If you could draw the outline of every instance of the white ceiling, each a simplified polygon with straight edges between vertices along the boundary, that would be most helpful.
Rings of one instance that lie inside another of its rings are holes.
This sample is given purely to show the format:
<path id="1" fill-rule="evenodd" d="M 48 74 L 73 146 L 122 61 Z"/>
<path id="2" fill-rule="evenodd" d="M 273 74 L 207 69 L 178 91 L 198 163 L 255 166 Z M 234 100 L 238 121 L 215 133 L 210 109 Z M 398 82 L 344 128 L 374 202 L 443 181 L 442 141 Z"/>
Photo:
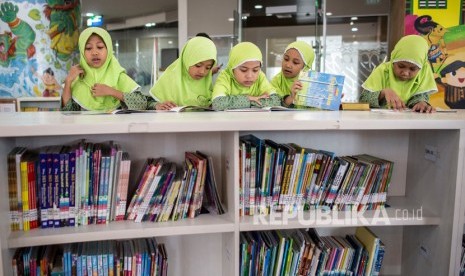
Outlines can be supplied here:
<path id="1" fill-rule="evenodd" d="M 83 15 L 90 12 L 97 14 L 103 15 L 104 19 L 106 23 L 116 23 L 124 20 L 124 19 L 167 12 L 173 11 L 177 11 L 177 0 L 134 0 L 130 1 L 126 0 L 81 0 L 81 11 Z"/>

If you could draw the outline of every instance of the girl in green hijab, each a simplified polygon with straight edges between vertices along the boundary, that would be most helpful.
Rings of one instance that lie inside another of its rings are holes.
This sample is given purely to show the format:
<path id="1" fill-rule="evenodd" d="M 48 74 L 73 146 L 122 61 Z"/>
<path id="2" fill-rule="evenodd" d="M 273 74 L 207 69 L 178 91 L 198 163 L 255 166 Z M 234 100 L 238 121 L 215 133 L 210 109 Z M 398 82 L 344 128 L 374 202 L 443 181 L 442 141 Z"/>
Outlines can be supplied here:
<path id="1" fill-rule="evenodd" d="M 167 110 L 177 106 L 198 106 L 207 107 L 211 105 L 212 82 L 212 74 L 211 70 L 216 62 L 216 57 L 217 53 L 215 44 L 210 39 L 198 36 L 190 39 L 182 49 L 180 57 L 171 64 L 168 67 L 149 92 L 156 102 L 153 106 L 158 110 Z"/>
<path id="2" fill-rule="evenodd" d="M 302 84 L 298 79 L 299 75 L 301 71 L 307 71 L 311 69 L 315 55 L 312 46 L 303 41 L 295 41 L 287 46 L 284 53 L 282 63 L 282 70 L 272 79 L 271 83 L 276 89 L 279 95 L 282 97 L 284 106 L 291 106 L 294 100 L 297 91 L 302 89 Z"/>
<path id="3" fill-rule="evenodd" d="M 281 106 L 281 99 L 267 79 L 265 75 L 261 70 L 262 60 L 262 55 L 260 49 L 252 43 L 248 42 L 242 42 L 233 47 L 230 52 L 227 67 L 219 75 L 216 81 L 213 90 L 212 103 L 214 110 L 236 109 L 240 108 Z"/>
<path id="4" fill-rule="evenodd" d="M 138 92 L 139 85 L 135 82 L 125 73 L 125 69 L 121 66 L 113 54 L 112 41 L 108 32 L 100 28 L 92 27 L 86 29 L 80 34 L 79 41 L 80 61 L 79 65 L 72 66 L 68 75 L 65 80 L 65 84 L 62 99 L 62 110 L 66 111 L 87 110 L 109 111 L 117 109 L 122 105 L 131 109 L 145 109 L 147 104 L 146 99 L 142 94 Z"/>
<path id="5" fill-rule="evenodd" d="M 411 35 L 403 37 L 399 40 L 391 54 L 391 61 L 382 63 L 374 70 L 362 85 L 363 89 L 360 98 L 360 102 L 365 102 L 369 103 L 371 107 L 384 107 L 391 108 L 395 110 L 401 110 L 407 107 L 418 112 L 434 112 L 435 110 L 429 103 L 429 94 L 437 92 L 437 88 L 432 71 L 429 65 L 427 56 L 429 47 L 425 39 L 416 35 Z"/>

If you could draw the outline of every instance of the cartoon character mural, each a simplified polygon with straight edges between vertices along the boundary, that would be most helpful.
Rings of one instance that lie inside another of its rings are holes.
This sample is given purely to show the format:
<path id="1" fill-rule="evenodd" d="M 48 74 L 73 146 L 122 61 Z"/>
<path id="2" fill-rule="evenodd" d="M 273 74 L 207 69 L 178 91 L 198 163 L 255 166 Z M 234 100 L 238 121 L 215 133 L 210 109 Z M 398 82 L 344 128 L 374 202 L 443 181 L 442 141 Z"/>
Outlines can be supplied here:
<path id="1" fill-rule="evenodd" d="M 78 40 L 79 36 L 78 25 L 80 21 L 80 7 L 79 0 L 47 0 L 44 11 L 43 11 L 46 17 L 50 22 L 49 29 L 46 33 L 50 36 L 51 42 L 50 48 L 56 51 L 57 57 L 63 60 L 67 60 L 74 51 L 77 50 Z"/>
<path id="2" fill-rule="evenodd" d="M 0 20 L 7 24 L 10 31 L 4 31 L 0 36 L 0 77 L 2 81 L 0 84 L 0 92 L 3 90 L 11 91 L 15 90 L 21 90 L 21 84 L 18 85 L 18 80 L 22 78 L 31 80 L 33 79 L 33 75 L 25 69 L 29 66 L 35 66 L 34 62 L 29 61 L 35 55 L 35 48 L 33 44 L 36 36 L 34 31 L 28 23 L 18 17 L 19 7 L 9 2 L 7 2 L 0 4 Z M 6 97 L 11 96 L 16 96 L 12 93 L 0 93 L 0 96 Z"/>
<path id="3" fill-rule="evenodd" d="M 447 52 L 443 37 L 447 31 L 443 26 L 432 20 L 431 16 L 427 15 L 423 15 L 415 19 L 414 25 L 415 28 L 427 41 L 429 45 L 428 57 L 429 61 L 433 69 L 436 64 L 440 64 L 444 62 L 448 55 Z"/>
<path id="4" fill-rule="evenodd" d="M 7 2 L 0 5 L 0 18 L 3 22 L 7 23 L 10 28 L 11 32 L 6 31 L 1 35 L 0 54 L 0 63 L 4 66 L 8 65 L 14 56 L 24 61 L 28 58 L 31 58 L 35 53 L 35 48 L 33 44 L 35 37 L 35 33 L 32 29 L 29 24 L 17 17 L 18 11 L 18 6 L 17 6 Z"/>
<path id="5" fill-rule="evenodd" d="M 415 34 L 423 36 L 428 43 L 430 47 L 428 58 L 438 86 L 438 92 L 430 96 L 430 102 L 434 107 L 449 109 L 465 109 L 465 25 L 459 20 L 464 20 L 461 16 L 461 5 L 460 1 L 449 1 L 447 5 L 439 7 L 429 7 L 429 9 L 420 5 L 432 5 L 436 3 L 419 3 L 419 0 L 413 0 L 410 7 L 414 7 L 411 14 L 406 14 L 404 35 Z"/>
<path id="6" fill-rule="evenodd" d="M 445 97 L 444 95 L 446 105 L 453 109 L 460 108 L 465 108 L 465 62 L 457 60 L 448 65 L 443 69 L 441 71 L 441 82 L 445 87 Z"/>
<path id="7" fill-rule="evenodd" d="M 52 11 L 50 18 L 55 18 L 49 21 L 41 11 L 46 4 L 46 0 L 11 0 L 0 4 L 0 89 L 0 98 L 37 97 L 58 96 L 61 91 L 61 84 L 72 64 L 78 62 L 77 38 L 73 47 L 68 39 L 61 38 L 56 44 L 50 37 L 47 30 L 54 29 L 59 30 L 68 28 L 53 27 L 49 28 L 49 24 L 60 25 L 59 20 L 64 16 L 52 16 Z M 68 47 L 57 47 L 69 49 L 66 51 L 56 50 L 53 45 L 59 45 L 63 40 Z M 70 37 L 78 36 L 78 26 L 73 24 Z M 54 89 L 50 90 L 52 80 Z M 41 71 L 42 75 L 36 74 Z M 79 0 L 77 8 L 79 11 Z M 50 92 L 44 93 L 47 89 Z"/>

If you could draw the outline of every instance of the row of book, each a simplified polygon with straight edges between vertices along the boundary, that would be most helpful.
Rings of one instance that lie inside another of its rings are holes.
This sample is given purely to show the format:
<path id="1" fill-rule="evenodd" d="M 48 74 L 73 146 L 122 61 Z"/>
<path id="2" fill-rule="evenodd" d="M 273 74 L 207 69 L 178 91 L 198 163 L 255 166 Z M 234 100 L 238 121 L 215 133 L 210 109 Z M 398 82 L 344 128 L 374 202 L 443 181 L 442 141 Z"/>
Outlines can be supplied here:
<path id="1" fill-rule="evenodd" d="M 297 210 L 301 210 L 325 206 L 333 210 L 346 211 L 359 211 L 370 210 L 384 207 L 393 168 L 393 162 L 366 154 L 347 156 L 336 156 L 334 152 L 301 147 L 293 143 L 280 143 L 267 139 L 261 139 L 253 135 L 245 135 L 240 137 L 240 215 L 266 214 L 277 211 L 293 212 Z"/>
<path id="2" fill-rule="evenodd" d="M 145 238 L 129 240 L 88 242 L 59 245 L 53 245 L 19 248 L 15 251 L 12 261 L 13 275 L 23 275 L 38 276 L 42 275 L 61 276 L 73 276 L 97 275 L 108 276 L 117 275 L 130 276 L 128 275 L 141 276 L 149 275 L 162 276 L 167 275 L 168 263 L 166 248 L 163 243 L 159 243 L 153 238 Z"/>
<path id="3" fill-rule="evenodd" d="M 240 233 L 240 275 L 272 275 L 276 276 L 283 275 L 319 275 L 366 276 L 379 275 L 385 252 L 385 246 L 377 236 L 366 227 L 358 227 L 353 235 L 339 236 L 320 236 L 315 229 L 278 230 L 268 231 L 244 232 Z"/>
<path id="4" fill-rule="evenodd" d="M 221 204 L 214 174 L 212 157 L 198 151 L 196 152 L 186 152 L 184 166 L 181 167 L 163 158 L 149 158 L 143 168 L 139 180 L 137 189 L 132 198 L 127 211 L 127 219 L 137 222 L 146 221 L 161 221 L 176 220 L 186 218 L 193 218 L 199 215 L 203 210 L 207 212 L 219 215 L 223 214 L 224 210 Z"/>
<path id="5" fill-rule="evenodd" d="M 24 147 L 15 147 L 8 155 L 8 174 L 10 217 L 10 227 L 12 231 L 21 230 L 27 231 L 36 228 L 53 228 L 94 224 L 106 224 L 111 221 L 116 221 L 128 219 L 138 222 L 145 220 L 156 221 L 164 221 L 197 216 L 202 211 L 218 214 L 224 213 L 217 188 L 212 158 L 200 152 L 187 152 L 184 167 L 177 166 L 163 158 L 150 159 L 142 169 L 138 182 L 138 187 L 127 210 L 128 189 L 131 164 L 128 153 L 123 151 L 120 145 L 111 141 L 107 143 L 93 143 L 82 140 L 73 145 L 48 146 L 37 149 L 28 149 Z"/>
<path id="6" fill-rule="evenodd" d="M 114 220 L 123 220 L 125 215 L 130 168 L 131 162 L 127 153 L 123 151 L 118 143 L 92 143 L 82 140 L 70 146 L 66 145 L 48 146 L 37 149 L 28 149 L 24 147 L 15 147 L 8 155 L 8 169 L 10 216 L 10 225 L 12 230 L 28 230 L 36 228 L 53 228 L 93 224 L 104 224 Z"/>

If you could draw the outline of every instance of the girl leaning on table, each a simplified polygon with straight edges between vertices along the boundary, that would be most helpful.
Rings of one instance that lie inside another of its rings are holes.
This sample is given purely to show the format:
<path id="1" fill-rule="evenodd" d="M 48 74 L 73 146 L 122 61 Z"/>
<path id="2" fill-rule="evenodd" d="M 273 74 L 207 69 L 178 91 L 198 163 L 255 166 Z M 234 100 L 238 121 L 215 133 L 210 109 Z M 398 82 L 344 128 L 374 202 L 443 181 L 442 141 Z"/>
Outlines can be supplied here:
<path id="1" fill-rule="evenodd" d="M 401 110 L 408 107 L 415 111 L 429 113 L 436 111 L 429 103 L 429 94 L 437 92 L 437 87 L 434 78 L 432 70 L 429 65 L 428 58 L 428 44 L 424 38 L 416 35 L 409 35 L 400 39 L 392 52 L 390 61 L 383 63 L 376 67 L 367 79 L 362 85 L 363 90 L 360 97 L 360 102 L 370 103 L 370 107 L 379 108 L 391 108 L 395 110 Z"/>
<path id="2" fill-rule="evenodd" d="M 79 65 L 72 66 L 66 79 L 62 96 L 62 106 L 61 110 L 66 111 L 92 110 L 101 111 L 109 111 L 124 107 L 130 109 L 145 109 L 147 102 L 146 97 L 139 92 L 140 86 L 126 74 L 125 70 L 119 63 L 113 53 L 112 41 L 108 32 L 103 29 L 95 27 L 85 29 L 80 35 L 79 42 L 80 60 Z"/>
<path id="3" fill-rule="evenodd" d="M 278 93 L 282 98 L 283 105 L 287 107 L 292 106 L 297 92 L 302 89 L 302 84 L 298 79 L 301 72 L 310 70 L 314 61 L 315 54 L 312 46 L 305 42 L 301 41 L 295 41 L 287 46 L 283 55 L 282 66 L 281 71 L 271 80 L 271 84 L 275 87 Z"/>
<path id="4" fill-rule="evenodd" d="M 167 110 L 177 106 L 195 106 L 208 107 L 211 105 L 212 85 L 212 69 L 216 62 L 217 51 L 214 43 L 210 39 L 199 36 L 190 39 L 183 48 L 179 58 L 169 65 L 165 71 L 151 89 L 150 94 L 153 99 L 149 99 L 148 109 Z"/>
<path id="5" fill-rule="evenodd" d="M 262 54 L 259 48 L 251 42 L 243 42 L 236 45 L 231 49 L 227 66 L 219 75 L 214 85 L 212 99 L 212 106 L 215 110 L 238 109 L 243 108 L 281 106 L 281 101 L 279 95 L 275 92 L 275 88 L 270 84 L 265 75 L 261 70 L 262 62 Z"/>

